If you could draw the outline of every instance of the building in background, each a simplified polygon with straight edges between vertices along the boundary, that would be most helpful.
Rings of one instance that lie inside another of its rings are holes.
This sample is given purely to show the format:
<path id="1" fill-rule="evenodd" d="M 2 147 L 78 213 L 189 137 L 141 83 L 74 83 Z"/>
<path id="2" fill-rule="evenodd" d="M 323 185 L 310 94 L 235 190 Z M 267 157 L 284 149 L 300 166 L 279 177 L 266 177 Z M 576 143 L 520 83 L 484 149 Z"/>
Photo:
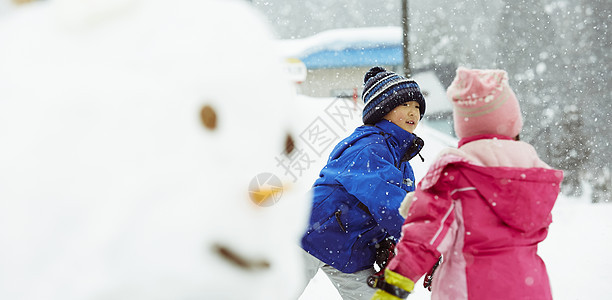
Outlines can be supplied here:
<path id="1" fill-rule="evenodd" d="M 401 74 L 403 62 L 402 49 L 402 27 L 372 27 L 368 28 L 353 28 L 329 30 L 307 38 L 291 40 L 283 40 L 278 43 L 285 58 L 301 61 L 306 68 L 306 77 L 297 85 L 299 93 L 313 97 L 335 97 L 360 99 L 363 86 L 364 75 L 372 66 L 381 66 L 389 70 Z M 413 70 L 411 77 L 419 84 L 427 102 L 427 114 L 424 120 L 428 125 L 448 134 L 454 134 L 452 127 L 452 107 L 446 96 L 446 89 L 452 81 L 456 67 L 452 65 L 437 65 Z"/>

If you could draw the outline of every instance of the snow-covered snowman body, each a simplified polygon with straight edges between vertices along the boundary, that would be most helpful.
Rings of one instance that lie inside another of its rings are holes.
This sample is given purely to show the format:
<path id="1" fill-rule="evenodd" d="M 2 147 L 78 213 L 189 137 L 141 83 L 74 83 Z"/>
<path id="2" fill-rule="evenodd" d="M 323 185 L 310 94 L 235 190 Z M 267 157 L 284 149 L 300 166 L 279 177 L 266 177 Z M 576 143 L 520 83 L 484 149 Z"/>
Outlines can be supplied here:
<path id="1" fill-rule="evenodd" d="M 256 175 L 275 171 L 275 158 L 284 154 L 290 129 L 290 101 L 294 95 L 272 46 L 271 34 L 260 17 L 243 1 L 186 0 L 108 1 L 61 1 L 33 3 L 0 17 L 0 299 L 288 299 L 296 296 L 296 288 L 301 282 L 300 259 L 295 248 L 308 214 L 307 201 L 293 201 L 300 196 L 285 189 L 277 205 L 257 207 L 249 197 L 249 185 Z M 284 183 L 283 174 L 273 173 Z"/>

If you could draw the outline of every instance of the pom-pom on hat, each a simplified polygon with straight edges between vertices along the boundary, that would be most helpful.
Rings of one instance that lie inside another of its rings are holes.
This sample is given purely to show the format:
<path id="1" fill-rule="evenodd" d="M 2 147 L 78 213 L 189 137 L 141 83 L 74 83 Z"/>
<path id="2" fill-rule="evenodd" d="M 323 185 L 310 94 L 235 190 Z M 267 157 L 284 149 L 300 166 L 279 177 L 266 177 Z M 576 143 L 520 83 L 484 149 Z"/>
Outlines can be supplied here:
<path id="1" fill-rule="evenodd" d="M 365 106 L 363 110 L 363 120 L 364 124 L 374 124 L 381 120 L 385 115 L 401 104 L 411 101 L 418 101 L 420 110 L 420 118 L 422 119 L 425 112 L 425 100 L 418 85 L 414 80 L 406 78 L 395 73 L 386 71 L 383 67 L 373 67 L 364 76 L 364 88 L 362 96 Z"/>
<path id="2" fill-rule="evenodd" d="M 488 134 L 501 135 L 513 138 L 519 134 L 523 125 L 519 103 L 508 83 L 508 74 L 502 70 L 487 70 L 469 69 L 461 67 L 456 70 L 456 76 L 447 90 L 447 96 L 452 101 L 455 132 L 459 138 Z"/>

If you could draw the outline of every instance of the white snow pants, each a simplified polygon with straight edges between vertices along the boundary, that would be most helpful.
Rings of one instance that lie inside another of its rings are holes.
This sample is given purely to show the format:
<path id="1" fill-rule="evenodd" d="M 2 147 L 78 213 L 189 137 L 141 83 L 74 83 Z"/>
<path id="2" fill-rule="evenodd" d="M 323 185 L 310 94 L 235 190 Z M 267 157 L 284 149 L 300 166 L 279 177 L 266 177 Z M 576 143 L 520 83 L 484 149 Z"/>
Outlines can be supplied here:
<path id="1" fill-rule="evenodd" d="M 344 300 L 354 300 L 371 299 L 376 290 L 367 285 L 367 278 L 375 273 L 374 267 L 353 273 L 344 273 L 324 263 L 304 250 L 300 248 L 303 256 L 305 271 L 305 282 L 302 289 L 305 289 L 309 283 L 311 279 L 315 276 L 319 269 L 323 270 L 324 272 L 329 278 Z"/>

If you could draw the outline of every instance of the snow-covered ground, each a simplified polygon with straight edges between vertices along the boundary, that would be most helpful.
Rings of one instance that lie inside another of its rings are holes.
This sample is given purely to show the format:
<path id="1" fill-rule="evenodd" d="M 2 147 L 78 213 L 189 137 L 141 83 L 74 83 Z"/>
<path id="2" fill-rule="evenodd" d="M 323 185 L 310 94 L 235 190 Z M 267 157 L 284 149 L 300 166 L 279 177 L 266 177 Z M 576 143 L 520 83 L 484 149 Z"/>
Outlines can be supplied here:
<path id="1" fill-rule="evenodd" d="M 539 253 L 546 263 L 552 287 L 554 299 L 568 300 L 585 299 L 611 299 L 612 293 L 606 287 L 612 280 L 612 262 L 605 256 L 612 251 L 612 204 L 591 204 L 588 192 L 581 198 L 570 198 L 560 195 L 553 211 L 553 223 L 550 227 L 548 238 L 540 244 Z M 428 127 L 425 120 L 415 132 L 425 140 L 425 147 L 422 153 L 425 159 L 424 163 L 417 159 L 411 160 L 417 180 L 422 177 L 438 152 L 446 146 L 456 146 L 456 140 Z M 305 129 L 316 116 L 326 116 L 325 109 L 338 101 L 352 104 L 351 100 L 325 99 L 300 97 L 298 102 L 303 113 L 300 122 Z M 336 290 L 323 272 L 319 272 L 312 281 L 299 299 L 304 300 L 331 299 L 341 299 Z M 408 299 L 430 299 L 430 293 L 422 287 L 422 278 L 416 285 L 415 291 Z M 355 114 L 350 125 L 358 126 L 361 114 Z M 320 165 L 325 163 L 321 160 Z"/>

